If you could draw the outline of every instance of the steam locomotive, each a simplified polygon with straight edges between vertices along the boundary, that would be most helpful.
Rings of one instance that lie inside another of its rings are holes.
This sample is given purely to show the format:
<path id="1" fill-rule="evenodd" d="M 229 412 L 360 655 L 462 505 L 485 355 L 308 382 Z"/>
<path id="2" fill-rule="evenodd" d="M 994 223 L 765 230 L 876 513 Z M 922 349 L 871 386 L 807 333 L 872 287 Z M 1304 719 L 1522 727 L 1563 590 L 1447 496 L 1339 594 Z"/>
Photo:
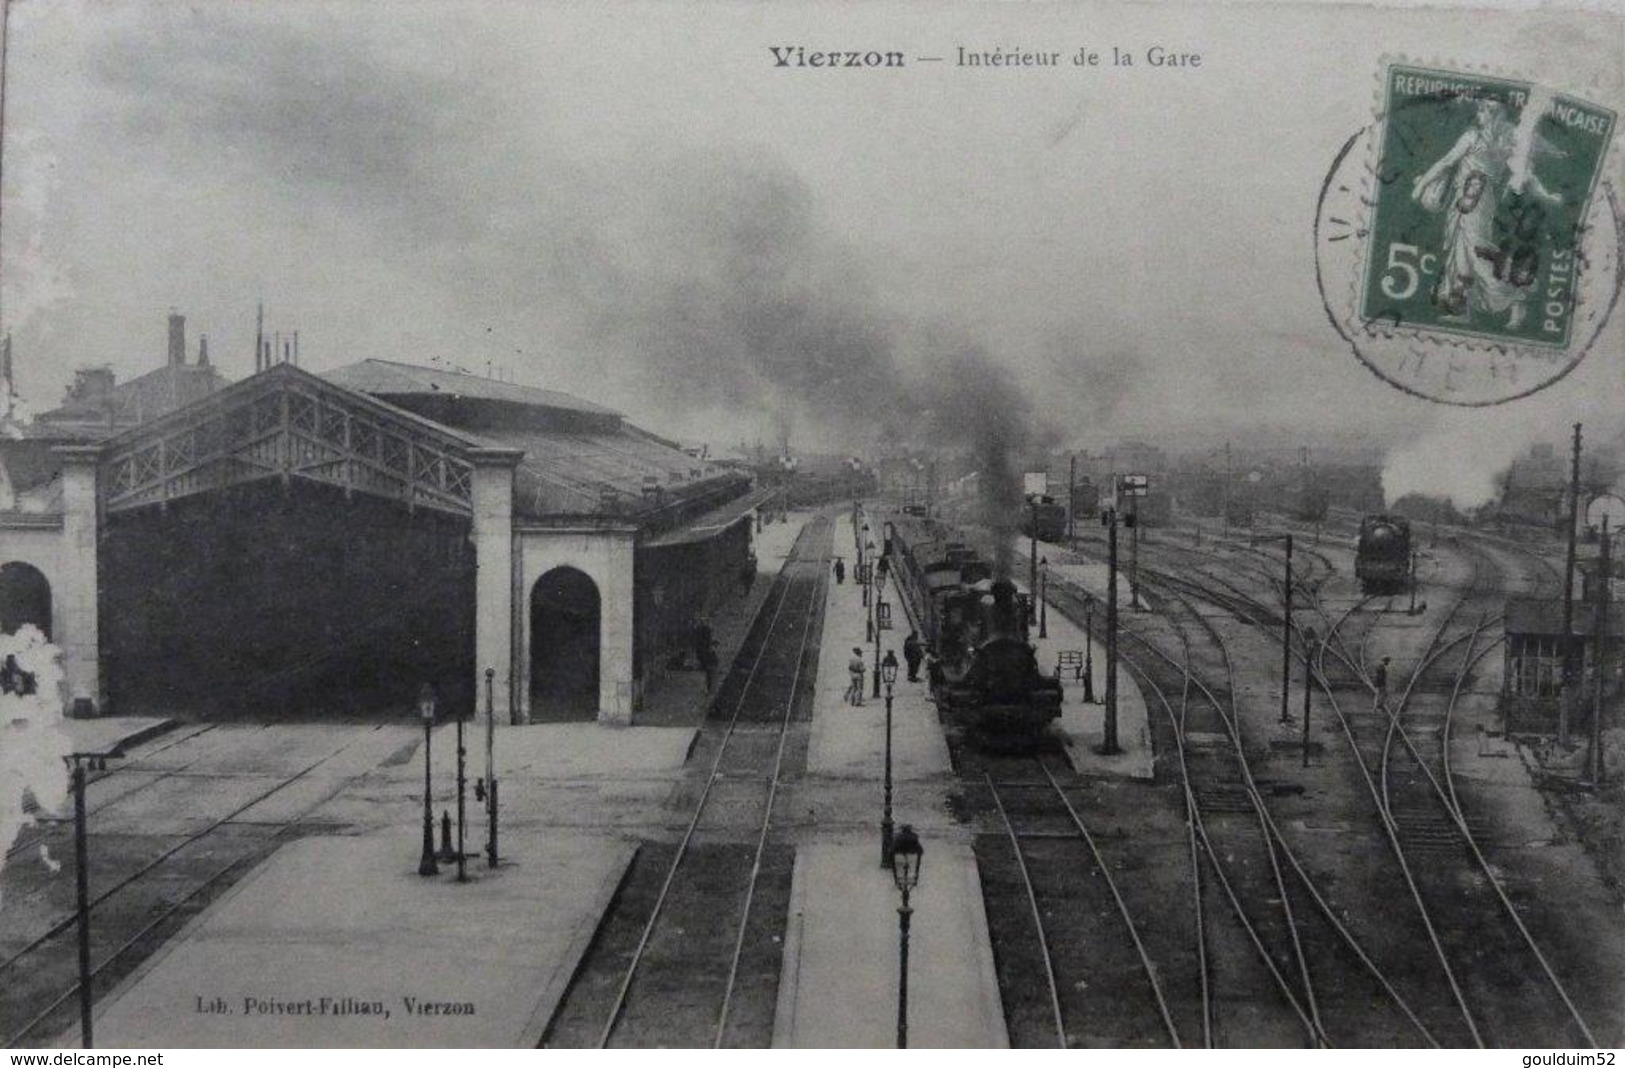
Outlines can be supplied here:
<path id="1" fill-rule="evenodd" d="M 1368 595 L 1392 594 L 1403 591 L 1409 581 L 1412 538 L 1409 521 L 1401 516 L 1379 515 L 1366 515 L 1361 522 L 1356 552 L 1355 573 L 1363 592 Z"/>
<path id="2" fill-rule="evenodd" d="M 1063 541 L 1066 535 L 1066 506 L 1047 495 L 1032 494 L 1027 497 L 1024 507 L 1024 516 L 1022 526 L 1023 533 L 1040 541 L 1056 543 Z"/>
<path id="3" fill-rule="evenodd" d="M 934 657 L 928 676 L 933 695 L 949 724 L 962 727 L 977 746 L 1005 751 L 1030 748 L 1040 744 L 1050 723 L 1060 717 L 1062 690 L 1058 678 L 1041 674 L 1029 636 L 1030 601 L 1009 580 L 995 577 L 992 565 L 965 543 L 953 540 L 948 529 L 933 521 L 900 516 L 893 522 L 893 570 L 920 623 L 924 640 Z"/>

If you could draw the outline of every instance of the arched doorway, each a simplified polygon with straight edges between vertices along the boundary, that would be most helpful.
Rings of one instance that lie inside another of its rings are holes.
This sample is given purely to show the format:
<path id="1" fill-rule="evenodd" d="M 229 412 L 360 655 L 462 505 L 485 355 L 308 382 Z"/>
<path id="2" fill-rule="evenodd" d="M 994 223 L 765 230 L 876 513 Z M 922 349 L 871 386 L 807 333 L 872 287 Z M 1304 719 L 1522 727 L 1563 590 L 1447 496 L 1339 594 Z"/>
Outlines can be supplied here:
<path id="1" fill-rule="evenodd" d="M 38 627 L 49 641 L 52 637 L 51 618 L 52 610 L 50 585 L 43 573 L 31 565 L 13 561 L 0 566 L 0 632 L 11 634 L 24 624 L 31 623 Z"/>
<path id="2" fill-rule="evenodd" d="M 594 580 L 578 569 L 562 565 L 543 574 L 532 588 L 529 609 L 530 694 L 533 720 L 596 719 L 599 695 L 601 603 Z"/>

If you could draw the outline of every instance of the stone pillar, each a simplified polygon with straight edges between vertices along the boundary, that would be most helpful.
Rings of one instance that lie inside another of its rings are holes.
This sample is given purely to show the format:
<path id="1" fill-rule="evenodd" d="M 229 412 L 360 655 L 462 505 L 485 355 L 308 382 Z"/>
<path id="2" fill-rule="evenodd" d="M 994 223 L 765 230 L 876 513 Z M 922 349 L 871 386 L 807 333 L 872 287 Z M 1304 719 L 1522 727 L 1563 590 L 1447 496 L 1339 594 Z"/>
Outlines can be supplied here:
<path id="1" fill-rule="evenodd" d="M 510 707 L 513 654 L 513 471 L 524 455 L 520 449 L 473 449 L 468 456 L 474 465 L 472 492 L 472 536 L 477 570 L 475 588 L 475 685 L 477 715 L 483 717 L 485 709 L 485 671 L 494 670 L 494 708 L 499 722 L 507 716 Z"/>
<path id="2" fill-rule="evenodd" d="M 634 691 L 634 579 L 635 531 L 608 532 L 604 538 L 605 564 L 598 577 L 600 597 L 600 688 L 598 720 L 600 724 L 626 726 L 632 723 Z"/>
<path id="3" fill-rule="evenodd" d="M 60 604 L 59 623 L 54 629 L 53 640 L 62 651 L 69 715 L 93 715 L 105 709 L 106 697 L 99 653 L 98 484 L 99 449 L 94 446 L 58 446 L 54 451 L 63 462 L 63 521 L 60 566 L 54 578 L 53 598 Z"/>

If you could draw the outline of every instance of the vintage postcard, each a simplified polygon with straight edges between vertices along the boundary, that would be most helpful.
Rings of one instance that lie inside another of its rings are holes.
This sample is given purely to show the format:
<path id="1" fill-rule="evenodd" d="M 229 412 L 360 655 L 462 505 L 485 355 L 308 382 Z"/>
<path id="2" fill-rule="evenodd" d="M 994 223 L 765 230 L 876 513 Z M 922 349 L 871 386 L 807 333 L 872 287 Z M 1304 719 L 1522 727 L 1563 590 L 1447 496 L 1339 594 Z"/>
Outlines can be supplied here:
<path id="1" fill-rule="evenodd" d="M 0 0 L 0 1043 L 15 1051 L 112 1049 L 186 1065 L 187 1050 L 496 1048 L 1510 1048 L 1601 1059 L 1625 1034 L 1625 331 L 1620 321 L 1625 17 L 1614 7 L 1322 3 L 500 2 L 494 0 Z"/>

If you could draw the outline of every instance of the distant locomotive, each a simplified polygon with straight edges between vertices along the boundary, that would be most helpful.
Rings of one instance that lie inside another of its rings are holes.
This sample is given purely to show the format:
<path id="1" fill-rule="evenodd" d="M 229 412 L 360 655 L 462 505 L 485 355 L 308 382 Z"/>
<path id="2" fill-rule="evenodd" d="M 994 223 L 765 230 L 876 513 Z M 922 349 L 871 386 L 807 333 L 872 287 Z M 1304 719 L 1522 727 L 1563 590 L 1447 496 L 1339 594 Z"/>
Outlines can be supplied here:
<path id="1" fill-rule="evenodd" d="M 1024 505 L 1024 515 L 1021 529 L 1025 535 L 1047 542 L 1062 542 L 1066 535 L 1066 507 L 1050 495 L 1029 495 Z"/>
<path id="2" fill-rule="evenodd" d="M 1059 679 L 1041 674 L 1028 635 L 1030 603 L 1009 580 L 994 577 L 992 565 L 965 543 L 950 540 L 948 530 L 934 521 L 900 517 L 894 522 L 894 571 L 919 620 L 923 638 L 934 657 L 928 677 L 933 694 L 948 723 L 963 727 L 977 745 L 1002 750 L 1030 748 L 1040 743 L 1050 723 L 1059 718 L 1062 695 Z"/>
<path id="3" fill-rule="evenodd" d="M 1355 573 L 1363 592 L 1368 595 L 1390 594 L 1404 591 L 1409 580 L 1412 537 L 1409 521 L 1403 517 L 1386 515 L 1367 515 L 1362 519 L 1357 546 Z"/>

